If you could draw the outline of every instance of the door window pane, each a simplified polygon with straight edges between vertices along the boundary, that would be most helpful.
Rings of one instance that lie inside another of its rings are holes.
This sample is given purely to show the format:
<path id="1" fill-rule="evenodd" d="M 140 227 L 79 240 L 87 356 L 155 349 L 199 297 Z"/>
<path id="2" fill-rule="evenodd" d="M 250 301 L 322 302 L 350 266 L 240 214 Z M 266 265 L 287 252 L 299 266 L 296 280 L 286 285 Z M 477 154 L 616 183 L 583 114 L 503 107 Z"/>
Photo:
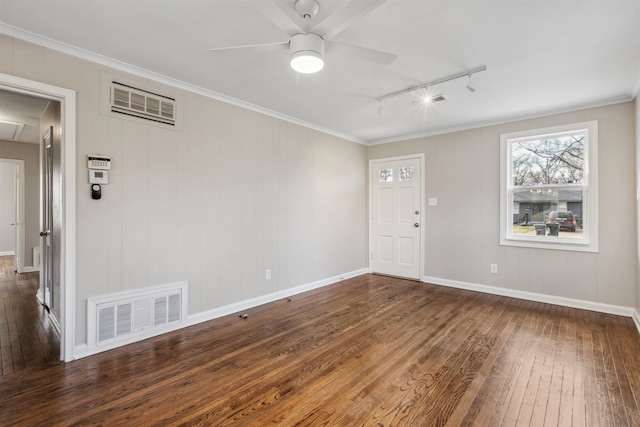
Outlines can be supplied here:
<path id="1" fill-rule="evenodd" d="M 393 180 L 393 170 L 394 169 L 390 168 L 388 169 L 384 169 L 380 170 L 379 177 L 379 182 L 392 182 Z"/>
<path id="2" fill-rule="evenodd" d="M 399 180 L 402 181 L 413 180 L 414 176 L 414 169 L 413 165 L 408 167 L 403 167 L 399 168 Z"/>

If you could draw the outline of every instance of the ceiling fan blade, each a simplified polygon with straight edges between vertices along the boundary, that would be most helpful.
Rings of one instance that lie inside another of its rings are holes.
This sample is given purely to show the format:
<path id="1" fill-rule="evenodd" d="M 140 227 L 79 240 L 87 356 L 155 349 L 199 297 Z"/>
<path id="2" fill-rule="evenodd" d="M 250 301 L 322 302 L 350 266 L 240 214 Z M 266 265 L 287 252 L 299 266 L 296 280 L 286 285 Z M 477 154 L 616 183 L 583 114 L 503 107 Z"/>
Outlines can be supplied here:
<path id="1" fill-rule="evenodd" d="M 287 35 L 291 36 L 298 33 L 305 32 L 271 0 L 252 0 L 251 4 L 280 29 L 284 31 Z"/>
<path id="2" fill-rule="evenodd" d="M 334 54 L 351 58 L 358 60 L 384 65 L 388 65 L 394 61 L 397 57 L 397 55 L 366 48 L 330 41 L 325 41 L 325 52 L 328 54 Z"/>
<path id="3" fill-rule="evenodd" d="M 339 33 L 349 26 L 352 22 L 386 2 L 388 0 L 352 0 L 343 7 L 328 17 L 311 30 L 311 31 L 320 35 L 326 39 L 331 38 Z"/>
<path id="4" fill-rule="evenodd" d="M 208 50 L 217 55 L 247 54 L 254 53 L 260 53 L 271 52 L 281 50 L 289 50 L 289 42 L 284 42 L 282 43 L 278 43 L 262 44 L 241 46 L 220 48 L 213 48 Z"/>

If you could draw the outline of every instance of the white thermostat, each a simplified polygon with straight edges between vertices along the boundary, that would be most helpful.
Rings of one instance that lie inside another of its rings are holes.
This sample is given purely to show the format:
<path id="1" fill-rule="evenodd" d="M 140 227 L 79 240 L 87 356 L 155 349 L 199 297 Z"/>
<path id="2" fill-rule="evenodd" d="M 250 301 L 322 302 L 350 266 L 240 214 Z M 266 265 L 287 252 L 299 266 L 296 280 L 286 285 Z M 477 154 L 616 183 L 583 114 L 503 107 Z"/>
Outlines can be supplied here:
<path id="1" fill-rule="evenodd" d="M 89 172 L 89 183 L 92 184 L 108 184 L 108 172 L 104 170 L 94 170 L 90 169 Z"/>
<path id="2" fill-rule="evenodd" d="M 111 166 L 110 157 L 106 156 L 98 155 L 88 155 L 88 168 L 90 169 L 109 170 Z"/>

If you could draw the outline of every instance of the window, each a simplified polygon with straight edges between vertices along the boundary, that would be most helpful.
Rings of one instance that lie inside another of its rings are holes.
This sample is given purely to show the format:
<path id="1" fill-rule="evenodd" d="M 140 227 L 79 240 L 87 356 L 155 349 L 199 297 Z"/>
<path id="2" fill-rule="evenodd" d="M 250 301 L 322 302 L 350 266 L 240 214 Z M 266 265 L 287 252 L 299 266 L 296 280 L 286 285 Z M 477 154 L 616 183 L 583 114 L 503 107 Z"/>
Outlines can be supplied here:
<path id="1" fill-rule="evenodd" d="M 597 121 L 589 122 L 501 135 L 501 208 L 500 220 L 501 232 L 500 245 L 597 252 Z"/>
<path id="2" fill-rule="evenodd" d="M 402 181 L 406 181 L 413 180 L 414 176 L 414 168 L 413 166 L 410 166 L 406 167 L 400 167 L 399 170 L 399 180 Z"/>
<path id="3" fill-rule="evenodd" d="M 393 169 L 391 168 L 389 169 L 384 169 L 380 170 L 379 175 L 379 182 L 392 182 L 393 180 Z"/>

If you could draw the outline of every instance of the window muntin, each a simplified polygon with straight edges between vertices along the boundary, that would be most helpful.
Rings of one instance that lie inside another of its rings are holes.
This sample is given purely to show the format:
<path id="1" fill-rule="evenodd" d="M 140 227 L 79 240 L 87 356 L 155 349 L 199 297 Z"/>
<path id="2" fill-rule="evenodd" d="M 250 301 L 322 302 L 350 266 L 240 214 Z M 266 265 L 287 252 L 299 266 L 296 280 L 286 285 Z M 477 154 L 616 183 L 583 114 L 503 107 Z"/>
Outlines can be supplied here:
<path id="1" fill-rule="evenodd" d="M 597 251 L 597 121 L 579 124 L 501 135 L 501 245 L 589 251 Z"/>

